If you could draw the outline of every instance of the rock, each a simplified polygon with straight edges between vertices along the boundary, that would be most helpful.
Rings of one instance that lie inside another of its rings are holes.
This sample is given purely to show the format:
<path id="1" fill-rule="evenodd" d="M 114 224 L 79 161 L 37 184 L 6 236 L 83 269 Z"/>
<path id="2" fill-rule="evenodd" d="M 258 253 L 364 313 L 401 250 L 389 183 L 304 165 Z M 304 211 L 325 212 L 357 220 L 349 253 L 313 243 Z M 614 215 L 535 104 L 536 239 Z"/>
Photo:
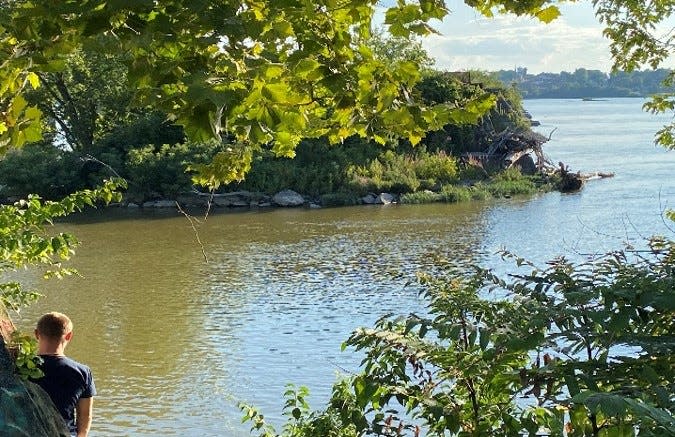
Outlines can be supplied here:
<path id="1" fill-rule="evenodd" d="M 377 201 L 377 196 L 374 194 L 370 193 L 365 196 L 361 198 L 362 202 L 365 204 L 375 204 Z"/>
<path id="2" fill-rule="evenodd" d="M 212 201 L 212 206 L 219 207 L 228 207 L 232 206 L 232 201 L 230 198 L 222 197 L 214 197 Z"/>
<path id="3" fill-rule="evenodd" d="M 209 197 L 205 196 L 202 196 L 190 193 L 185 193 L 187 194 L 182 194 L 177 197 L 176 200 L 181 206 L 188 207 L 205 207 L 208 205 Z"/>
<path id="4" fill-rule="evenodd" d="M 175 201 L 171 200 L 158 200 L 156 201 L 152 201 L 144 202 L 142 206 L 144 208 L 176 208 L 176 204 Z"/>
<path id="5" fill-rule="evenodd" d="M 385 205 L 393 203 L 395 200 L 395 196 L 391 194 L 387 193 L 381 193 L 377 198 L 375 203 Z"/>
<path id="6" fill-rule="evenodd" d="M 521 157 L 515 162 L 514 166 L 518 167 L 523 175 L 532 175 L 536 174 L 537 170 L 536 164 L 534 160 L 530 154 L 526 154 Z"/>
<path id="7" fill-rule="evenodd" d="M 572 192 L 579 191 L 583 187 L 584 181 L 579 174 L 569 173 L 562 175 L 561 180 L 559 184 L 559 190 L 562 192 Z"/>
<path id="8" fill-rule="evenodd" d="M 71 435 L 66 428 L 64 420 L 54 406 L 47 393 L 35 384 L 20 379 L 14 372 L 14 363 L 5 346 L 4 339 L 0 335 L 0 435 L 8 437 L 67 437 Z"/>
<path id="9" fill-rule="evenodd" d="M 273 196 L 272 200 L 276 205 L 284 207 L 293 207 L 303 205 L 305 201 L 303 197 L 299 194 L 292 190 L 283 190 Z"/>
<path id="10" fill-rule="evenodd" d="M 127 208 L 133 208 L 131 209 L 138 208 L 139 208 L 139 205 L 135 203 L 131 202 L 127 204 Z"/>
<path id="11" fill-rule="evenodd" d="M 310 203 L 309 206 L 310 209 L 320 209 L 323 208 L 319 205 L 315 203 Z"/>

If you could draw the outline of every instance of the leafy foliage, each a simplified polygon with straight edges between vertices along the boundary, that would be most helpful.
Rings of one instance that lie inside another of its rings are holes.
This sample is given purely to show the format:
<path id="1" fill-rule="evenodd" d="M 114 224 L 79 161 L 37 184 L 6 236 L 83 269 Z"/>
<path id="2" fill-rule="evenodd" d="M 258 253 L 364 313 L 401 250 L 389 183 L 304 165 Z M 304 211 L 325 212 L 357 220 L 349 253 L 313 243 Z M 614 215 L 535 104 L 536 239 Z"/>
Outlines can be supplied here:
<path id="1" fill-rule="evenodd" d="M 8 347 L 16 354 L 15 359 L 15 364 L 18 375 L 24 380 L 40 378 L 43 374 L 39 367 L 43 359 L 38 356 L 37 341 L 33 336 L 15 331 L 11 339 L 8 343 Z"/>
<path id="2" fill-rule="evenodd" d="M 165 144 L 159 147 L 149 145 L 142 148 L 131 149 L 123 166 L 123 170 L 129 181 L 129 189 L 128 196 L 140 200 L 156 197 L 165 198 L 174 198 L 181 193 L 189 190 L 192 185 L 193 181 L 187 170 L 200 165 L 217 162 L 217 158 L 213 158 L 226 146 L 216 141 L 211 141 L 202 143 Z"/>
<path id="3" fill-rule="evenodd" d="M 62 142 L 66 143 L 70 149 L 78 151 L 90 151 L 95 143 L 118 126 L 127 123 L 133 114 L 129 107 L 132 93 L 126 82 L 126 68 L 119 58 L 101 53 L 94 49 L 77 50 L 69 54 L 64 60 L 65 66 L 63 70 L 55 72 L 48 71 L 39 73 L 41 87 L 28 94 L 29 101 L 34 102 L 46 116 L 46 121 L 51 125 L 50 129 L 60 133 Z"/>
<path id="4" fill-rule="evenodd" d="M 71 234 L 63 233 L 52 235 L 46 231 L 45 226 L 52 224 L 54 219 L 79 211 L 88 206 L 94 206 L 98 201 L 107 203 L 120 199 L 121 195 L 115 190 L 125 184 L 120 180 L 111 180 L 105 182 L 102 187 L 92 190 L 84 190 L 70 195 L 59 201 L 43 201 L 37 196 L 30 196 L 25 200 L 21 200 L 12 205 L 0 205 L 0 270 L 15 269 L 30 265 L 41 265 L 47 267 L 46 276 L 59 276 L 70 272 L 61 268 L 61 261 L 68 260 L 78 242 Z M 14 284 L 3 288 L 3 293 L 0 297 L 0 303 L 6 307 L 18 310 L 23 304 L 22 295 Z M 28 296 L 29 301 L 34 298 Z"/>
<path id="5" fill-rule="evenodd" d="M 44 201 L 37 196 L 30 196 L 11 205 L 0 205 L 0 273 L 30 266 L 39 266 L 44 268 L 44 278 L 59 277 L 74 274 L 73 270 L 62 266 L 61 262 L 69 259 L 78 243 L 73 235 L 66 233 L 49 233 L 48 228 L 55 219 L 95 205 L 100 202 L 107 203 L 121 198 L 118 188 L 126 186 L 123 180 L 108 180 L 101 187 L 91 190 L 85 190 L 74 193 L 58 201 Z M 27 335 L 15 331 L 12 339 L 5 339 L 10 347 L 14 349 L 18 373 L 23 377 L 35 376 L 37 360 L 35 342 Z M 0 310 L 4 314 L 6 309 L 16 312 L 36 301 L 41 296 L 36 290 L 26 290 L 18 281 L 0 283 Z"/>
<path id="6" fill-rule="evenodd" d="M 39 85 L 38 75 L 60 74 L 67 56 L 81 49 L 117 59 L 123 52 L 129 88 L 136 90 L 132 102 L 141 107 L 152 106 L 184 126 L 189 137 L 196 141 L 221 135 L 232 135 L 246 148 L 238 156 L 243 170 L 230 172 L 227 155 L 216 155 L 224 162 L 203 169 L 212 173 L 205 178 L 225 183 L 240 177 L 261 145 L 268 144 L 277 156 L 292 156 L 300 139 L 325 136 L 334 144 L 356 134 L 383 143 L 389 138 L 404 137 L 416 145 L 427 131 L 440 128 L 449 120 L 471 113 L 477 116 L 481 105 L 461 109 L 442 105 L 429 106 L 409 98 L 420 76 L 415 60 L 401 59 L 390 63 L 376 56 L 367 43 L 377 2 L 373 0 L 224 1 L 216 2 L 173 0 L 165 2 L 121 2 L 59 3 L 23 0 L 0 5 L 0 49 L 3 71 L 13 72 L 1 82 L 2 112 L 17 115 L 1 125 L 5 135 L 15 146 L 37 137 L 38 109 L 25 110 L 23 95 L 29 81 L 35 87 Z M 442 0 L 400 1 L 385 12 L 385 29 L 397 39 L 434 32 L 427 22 L 444 17 L 448 12 Z M 486 14 L 496 5 L 505 11 L 531 15 L 548 22 L 556 8 L 547 0 L 530 0 L 523 2 L 469 1 Z"/>
<path id="7" fill-rule="evenodd" d="M 4 186 L 0 193 L 5 197 L 24 198 L 33 193 L 38 193 L 44 198 L 53 200 L 64 197 L 78 189 L 83 188 L 82 171 L 84 163 L 73 154 L 54 147 L 50 144 L 39 142 L 25 146 L 22 150 L 11 150 L 0 162 L 0 184 Z"/>
<path id="8" fill-rule="evenodd" d="M 675 11 L 675 4 L 670 0 L 657 0 L 646 2 L 639 0 L 593 0 L 597 16 L 605 26 L 604 35 L 610 39 L 610 49 L 614 63 L 614 70 L 632 71 L 646 65 L 656 69 L 675 52 L 675 35 L 670 24 Z M 645 109 L 655 112 L 675 112 L 675 93 L 667 92 L 657 96 L 645 105 Z M 656 143 L 671 149 L 675 148 L 675 122 L 668 124 L 656 134 Z M 665 86 L 672 88 L 675 83 L 675 71 L 671 71 L 664 82 Z"/>
<path id="9" fill-rule="evenodd" d="M 422 295 L 430 301 L 427 313 L 399 317 L 387 314 L 373 328 L 359 329 L 344 343 L 364 353 L 360 373 L 336 384 L 334 395 L 326 410 L 315 412 L 299 410 L 293 419 L 299 423 L 329 417 L 339 418 L 338 427 L 355 431 L 350 435 L 509 436 L 534 435 L 568 436 L 671 436 L 675 427 L 674 379 L 675 319 L 674 242 L 655 237 L 644 252 L 630 248 L 577 264 L 560 257 L 543 269 L 506 251 L 503 256 L 514 261 L 519 268 L 506 279 L 478 267 L 471 272 L 458 272 L 439 259 L 435 271 L 419 275 Z M 286 427 L 282 435 L 316 435 L 295 430 L 291 434 Z"/>

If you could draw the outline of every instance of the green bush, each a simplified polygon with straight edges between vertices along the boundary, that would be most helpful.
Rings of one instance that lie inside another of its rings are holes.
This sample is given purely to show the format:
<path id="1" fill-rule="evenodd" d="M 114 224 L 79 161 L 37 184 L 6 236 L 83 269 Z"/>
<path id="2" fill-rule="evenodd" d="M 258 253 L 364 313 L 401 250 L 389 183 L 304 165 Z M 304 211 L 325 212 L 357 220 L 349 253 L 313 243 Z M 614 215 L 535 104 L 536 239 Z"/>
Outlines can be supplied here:
<path id="1" fill-rule="evenodd" d="M 426 190 L 412 193 L 406 193 L 400 196 L 400 203 L 405 204 L 420 204 L 440 202 L 442 199 L 441 194 Z"/>
<path id="2" fill-rule="evenodd" d="M 431 189 L 442 184 L 457 181 L 458 168 L 456 159 L 444 152 L 434 153 L 429 153 L 422 149 L 414 153 L 398 153 L 392 150 L 385 151 L 367 165 L 363 166 L 355 166 L 350 169 L 350 174 L 353 186 L 363 187 L 370 191 L 380 192 L 413 193 L 420 189 Z"/>
<path id="3" fill-rule="evenodd" d="M 456 182 L 458 178 L 458 166 L 456 158 L 447 154 L 443 151 L 438 153 L 432 154 L 426 152 L 419 155 L 414 167 L 416 175 L 419 179 L 434 181 L 434 183 L 442 184 Z"/>
<path id="4" fill-rule="evenodd" d="M 254 160 L 251 170 L 247 175 L 245 180 L 240 183 L 232 184 L 225 188 L 231 190 L 245 190 L 272 193 L 285 189 L 291 189 L 301 193 L 313 196 L 317 196 L 327 193 L 352 191 L 356 194 L 364 194 L 368 191 L 368 187 L 360 187 L 352 181 L 349 169 L 353 166 L 365 165 L 377 156 L 381 151 L 380 147 L 360 138 L 353 137 L 346 140 L 342 145 L 331 145 L 323 138 L 303 141 L 297 146 L 295 159 L 275 157 L 271 152 L 265 152 Z"/>
<path id="5" fill-rule="evenodd" d="M 451 185 L 447 185 L 443 187 L 443 188 L 439 194 L 440 194 L 442 201 L 450 203 L 462 202 L 472 200 L 472 193 L 475 189 L 472 187 L 461 186 Z"/>
<path id="6" fill-rule="evenodd" d="M 491 197 L 490 192 L 481 184 L 474 186 L 448 185 L 443 186 L 440 192 L 420 191 L 413 193 L 407 193 L 401 196 L 400 203 L 414 204 L 418 204 L 439 202 L 452 203 L 463 202 L 473 200 L 484 200 Z"/>
<path id="7" fill-rule="evenodd" d="M 353 186 L 366 188 L 368 191 L 381 192 L 406 193 L 416 191 L 420 186 L 420 182 L 415 172 L 414 161 L 411 157 L 402 154 L 398 154 L 391 150 L 387 150 L 369 163 L 363 166 L 352 166 L 347 173 L 351 176 Z"/>
<path id="8" fill-rule="evenodd" d="M 496 175 L 485 185 L 493 197 L 506 197 L 516 195 L 532 194 L 538 191 L 538 188 L 534 181 L 530 178 L 522 175 L 518 169 L 514 168 L 510 168 Z"/>
<path id="9" fill-rule="evenodd" d="M 191 176 L 185 171 L 188 164 L 208 162 L 213 155 L 222 147 L 221 143 L 215 141 L 206 143 L 187 143 L 170 145 L 166 144 L 158 148 L 152 145 L 130 150 L 125 163 L 126 174 L 129 182 L 128 194 L 132 199 L 143 200 L 157 196 L 171 198 L 190 189 L 192 185 Z"/>
<path id="10" fill-rule="evenodd" d="M 239 405 L 257 435 L 292 437 L 385 435 L 390 436 L 415 435 L 468 437 L 509 436 L 673 436 L 675 403 L 672 394 L 675 375 L 675 339 L 673 335 L 675 242 L 653 237 L 645 249 L 636 252 L 633 247 L 576 264 L 561 257 L 547 262 L 543 268 L 505 251 L 501 255 L 515 263 L 511 274 L 499 275 L 477 266 L 459 271 L 440 258 L 431 273 L 420 273 L 421 295 L 428 303 L 427 311 L 405 316 L 385 315 L 371 328 L 358 328 L 343 345 L 363 355 L 360 371 L 333 385 L 333 395 L 324 410 L 311 410 L 306 403 L 307 389 L 287 390 L 284 414 L 287 420 L 281 435 L 265 422 L 263 415 L 249 405 Z"/>
<path id="11" fill-rule="evenodd" d="M 83 179 L 83 172 L 84 162 L 71 152 L 64 151 L 49 144 L 35 143 L 7 154 L 0 162 L 0 185 L 3 186 L 1 193 L 3 197 L 26 197 L 30 194 L 37 194 L 46 199 L 52 200 L 64 197 L 73 192 L 85 187 L 86 183 Z"/>
<path id="12" fill-rule="evenodd" d="M 331 207 L 342 206 L 346 206 L 357 205 L 361 203 L 361 200 L 359 196 L 352 193 L 328 193 L 320 196 L 320 201 L 322 206 Z"/>

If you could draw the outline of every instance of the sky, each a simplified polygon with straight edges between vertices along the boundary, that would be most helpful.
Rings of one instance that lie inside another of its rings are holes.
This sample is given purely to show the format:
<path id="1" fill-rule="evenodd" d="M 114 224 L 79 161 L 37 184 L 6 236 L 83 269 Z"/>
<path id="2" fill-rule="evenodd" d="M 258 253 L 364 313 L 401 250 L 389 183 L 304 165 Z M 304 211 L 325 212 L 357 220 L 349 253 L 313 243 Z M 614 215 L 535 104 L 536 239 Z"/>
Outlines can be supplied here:
<path id="1" fill-rule="evenodd" d="M 446 5 L 452 13 L 441 22 L 435 22 L 431 24 L 440 34 L 427 37 L 422 40 L 423 46 L 436 61 L 435 67 L 442 70 L 457 71 L 475 69 L 491 71 L 513 69 L 517 67 L 526 67 L 529 73 L 572 71 L 578 68 L 594 69 L 609 72 L 612 66 L 608 41 L 602 34 L 602 26 L 595 17 L 591 3 L 587 0 L 560 6 L 562 15 L 551 23 L 544 24 L 535 19 L 509 15 L 486 18 L 460 0 L 446 0 Z M 675 56 L 662 66 L 675 69 Z M 383 1 L 381 5 L 386 6 L 392 1 Z M 675 27 L 674 23 L 668 23 L 669 29 Z"/>

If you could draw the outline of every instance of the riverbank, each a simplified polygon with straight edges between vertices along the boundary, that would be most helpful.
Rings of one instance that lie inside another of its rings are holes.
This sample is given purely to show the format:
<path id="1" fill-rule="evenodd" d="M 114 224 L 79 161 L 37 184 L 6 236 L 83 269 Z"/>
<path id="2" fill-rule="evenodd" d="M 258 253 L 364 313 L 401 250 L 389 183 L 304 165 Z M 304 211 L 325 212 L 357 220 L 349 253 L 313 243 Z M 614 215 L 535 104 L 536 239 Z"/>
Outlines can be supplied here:
<path id="1" fill-rule="evenodd" d="M 514 169 L 509 169 L 484 180 L 467 180 L 454 184 L 439 185 L 435 190 L 427 189 L 408 193 L 369 192 L 364 195 L 353 193 L 329 193 L 317 196 L 298 193 L 289 189 L 272 194 L 247 191 L 238 191 L 222 193 L 201 192 L 197 190 L 179 195 L 174 199 L 158 199 L 138 203 L 128 200 L 110 206 L 114 207 L 153 209 L 180 208 L 188 209 L 197 208 L 212 208 L 234 210 L 242 210 L 268 208 L 316 208 L 362 205 L 411 204 L 434 203 L 454 203 L 493 198 L 507 198 L 520 195 L 530 195 L 541 192 L 548 192 L 559 188 L 560 178 L 554 174 L 549 175 L 541 174 L 527 176 Z"/>

